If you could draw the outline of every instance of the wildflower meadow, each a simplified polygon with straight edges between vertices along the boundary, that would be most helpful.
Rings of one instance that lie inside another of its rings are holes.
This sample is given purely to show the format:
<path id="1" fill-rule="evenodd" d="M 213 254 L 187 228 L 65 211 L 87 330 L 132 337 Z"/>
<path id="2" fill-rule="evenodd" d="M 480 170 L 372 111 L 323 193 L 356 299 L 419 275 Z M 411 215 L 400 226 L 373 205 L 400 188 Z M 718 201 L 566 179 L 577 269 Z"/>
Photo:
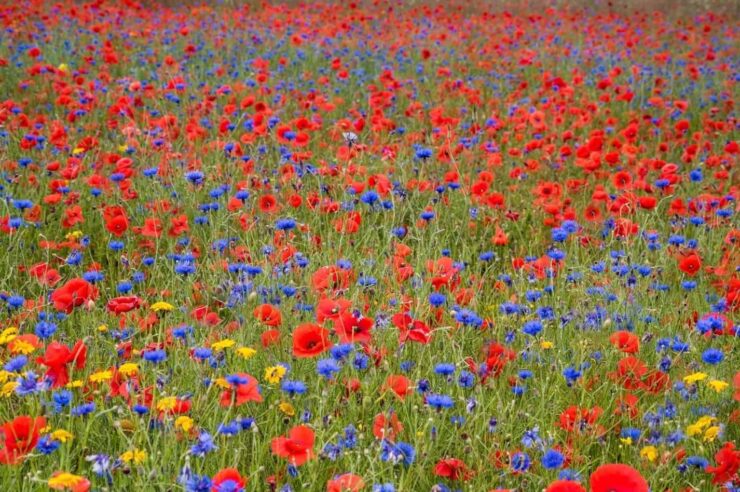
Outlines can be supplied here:
<path id="1" fill-rule="evenodd" d="M 0 2 L 0 491 L 240 491 L 493 492 L 703 492 L 740 490 L 740 359 L 737 346 L 740 305 L 740 124 L 736 107 L 740 77 L 740 16 L 729 0 L 714 10 L 689 1 L 657 10 L 650 0 L 620 7 L 618 2 L 445 2 L 439 1 L 193 2 L 7 0 Z"/>

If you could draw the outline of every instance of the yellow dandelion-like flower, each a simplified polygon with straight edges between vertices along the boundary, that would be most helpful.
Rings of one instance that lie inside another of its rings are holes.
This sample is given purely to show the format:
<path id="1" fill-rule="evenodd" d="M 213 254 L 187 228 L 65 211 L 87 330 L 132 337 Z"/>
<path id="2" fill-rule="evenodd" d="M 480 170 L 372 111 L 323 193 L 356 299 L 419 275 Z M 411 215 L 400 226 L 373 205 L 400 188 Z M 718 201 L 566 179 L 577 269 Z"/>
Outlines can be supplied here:
<path id="1" fill-rule="evenodd" d="M 62 63 L 58 65 L 57 69 L 62 72 L 66 72 L 69 70 L 69 66 L 65 63 Z"/>
<path id="2" fill-rule="evenodd" d="M 708 427 L 711 425 L 714 420 L 714 418 L 710 416 L 701 416 L 695 423 L 688 426 L 687 429 L 687 435 L 690 437 L 700 434 Z"/>
<path id="3" fill-rule="evenodd" d="M 18 335 L 19 331 L 17 327 L 11 327 L 4 329 L 0 335 L 0 345 L 4 345 L 15 339 Z"/>
<path id="4" fill-rule="evenodd" d="M 0 384 L 4 383 L 11 379 L 11 378 L 15 376 L 15 374 L 11 372 L 3 370 L 0 370 Z"/>
<path id="5" fill-rule="evenodd" d="M 138 364 L 129 362 L 123 364 L 118 368 L 118 372 L 127 377 L 133 376 L 137 374 L 139 369 Z"/>
<path id="6" fill-rule="evenodd" d="M 640 456 L 646 459 L 651 462 L 655 461 L 658 457 L 658 449 L 654 446 L 644 446 L 640 451 Z"/>
<path id="7" fill-rule="evenodd" d="M 231 386 L 228 381 L 224 378 L 217 378 L 214 382 L 217 386 L 221 388 L 226 389 L 230 388 Z"/>
<path id="8" fill-rule="evenodd" d="M 36 350 L 35 346 L 23 340 L 15 340 L 12 347 L 11 351 L 13 354 L 17 354 L 28 355 L 32 353 Z"/>
<path id="9" fill-rule="evenodd" d="M 177 401 L 176 397 L 169 396 L 171 397 L 166 397 L 158 401 L 156 406 L 157 410 L 161 412 L 168 411 L 174 409 L 175 405 L 176 405 Z"/>
<path id="10" fill-rule="evenodd" d="M 235 345 L 235 341 L 234 341 L 230 339 L 225 339 L 220 341 L 216 342 L 211 345 L 211 348 L 216 351 L 221 351 L 231 347 Z"/>
<path id="11" fill-rule="evenodd" d="M 275 384 L 279 383 L 286 373 L 287 371 L 285 367 L 280 365 L 276 365 L 265 369 L 265 380 L 271 384 Z"/>
<path id="12" fill-rule="evenodd" d="M 7 397 L 11 396 L 12 395 L 19 384 L 19 383 L 15 381 L 11 381 L 4 384 L 0 390 L 0 396 Z"/>
<path id="13" fill-rule="evenodd" d="M 541 349 L 546 350 L 548 350 L 554 348 L 554 344 L 552 342 L 545 340 L 544 340 L 540 342 L 540 345 Z"/>
<path id="14" fill-rule="evenodd" d="M 75 155 L 79 155 L 85 152 L 86 151 L 82 148 L 77 147 L 72 150 L 72 154 Z"/>
<path id="15" fill-rule="evenodd" d="M 108 330 L 108 326 L 104 324 L 97 326 L 97 331 L 101 333 L 106 333 Z"/>
<path id="16" fill-rule="evenodd" d="M 693 384 L 699 381 L 701 381 L 707 378 L 707 374 L 701 372 L 697 372 L 691 374 L 684 377 L 683 380 L 685 384 Z"/>
<path id="17" fill-rule="evenodd" d="M 173 305 L 163 301 L 158 301 L 151 305 L 150 308 L 153 311 L 158 312 L 163 311 L 168 312 L 173 310 L 174 309 Z"/>
<path id="18" fill-rule="evenodd" d="M 81 476 L 75 475 L 67 472 L 63 472 L 55 475 L 50 478 L 47 483 L 50 488 L 56 489 L 60 489 L 76 487 L 86 479 Z"/>
<path id="19" fill-rule="evenodd" d="M 295 411 L 295 407 L 294 409 L 293 405 L 288 402 L 281 402 L 279 405 L 279 410 L 284 414 L 290 416 L 294 416 L 296 412 Z"/>
<path id="20" fill-rule="evenodd" d="M 134 449 L 125 452 L 119 457 L 123 462 L 128 463 L 132 462 L 135 464 L 140 464 L 144 462 L 147 458 L 147 454 L 144 450 Z"/>
<path id="21" fill-rule="evenodd" d="M 105 370 L 103 371 L 99 371 L 90 375 L 89 380 L 94 383 L 99 383 L 111 380 L 113 376 L 112 370 Z"/>
<path id="22" fill-rule="evenodd" d="M 179 416 L 175 421 L 175 427 L 185 432 L 189 432 L 194 426 L 194 422 L 193 419 L 187 416 Z"/>
<path id="23" fill-rule="evenodd" d="M 58 429 L 51 433 L 51 437 L 55 440 L 60 442 L 65 443 L 73 439 L 74 435 L 68 431 L 63 429 Z"/>
<path id="24" fill-rule="evenodd" d="M 620 438 L 620 440 L 623 444 L 628 445 L 628 446 L 633 444 L 633 442 L 632 438 L 628 437 L 624 438 Z"/>
<path id="25" fill-rule="evenodd" d="M 715 425 L 708 428 L 704 433 L 703 441 L 707 442 L 711 442 L 713 441 L 719 436 L 721 428 L 720 427 Z"/>
<path id="26" fill-rule="evenodd" d="M 85 383 L 81 380 L 74 380 L 70 382 L 64 387 L 71 389 L 75 388 L 79 388 L 83 386 L 84 384 Z"/>
<path id="27" fill-rule="evenodd" d="M 83 236 L 82 232 L 78 230 L 66 234 L 65 238 L 69 241 L 77 240 Z"/>
<path id="28" fill-rule="evenodd" d="M 727 382 L 719 380 L 712 380 L 707 383 L 710 388 L 711 388 L 718 393 L 719 393 L 725 390 L 729 385 Z"/>
<path id="29" fill-rule="evenodd" d="M 253 348 L 249 347 L 239 347 L 236 352 L 244 359 L 249 359 L 255 355 L 256 355 L 257 351 Z"/>

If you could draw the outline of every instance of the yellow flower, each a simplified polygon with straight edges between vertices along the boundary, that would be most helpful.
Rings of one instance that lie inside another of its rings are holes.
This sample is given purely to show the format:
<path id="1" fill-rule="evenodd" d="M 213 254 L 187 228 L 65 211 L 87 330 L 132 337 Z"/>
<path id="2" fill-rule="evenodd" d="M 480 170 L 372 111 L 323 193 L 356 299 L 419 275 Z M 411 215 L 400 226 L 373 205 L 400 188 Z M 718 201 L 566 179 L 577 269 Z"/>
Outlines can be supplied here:
<path id="1" fill-rule="evenodd" d="M 655 461 L 658 456 L 658 449 L 654 446 L 644 446 L 640 451 L 640 456 L 647 459 L 651 462 Z"/>
<path id="2" fill-rule="evenodd" d="M 721 428 L 718 426 L 712 426 L 707 429 L 704 434 L 703 440 L 706 442 L 711 442 L 715 440 L 718 436 L 720 432 Z"/>
<path id="3" fill-rule="evenodd" d="M 51 427 L 52 426 L 48 425 L 39 430 L 40 434 L 44 434 L 48 433 L 51 429 Z"/>
<path id="4" fill-rule="evenodd" d="M 66 235 L 65 238 L 69 241 L 77 240 L 83 236 L 82 232 L 78 230 L 71 232 Z"/>
<path id="5" fill-rule="evenodd" d="M 554 346 L 554 344 L 553 343 L 549 341 L 544 340 L 540 342 L 540 347 L 544 350 L 548 350 L 553 348 Z"/>
<path id="6" fill-rule="evenodd" d="M 624 444 L 630 446 L 628 445 L 632 445 L 633 442 L 632 439 L 629 437 L 625 438 L 620 438 L 620 441 Z"/>
<path id="7" fill-rule="evenodd" d="M 163 311 L 172 311 L 174 308 L 174 306 L 166 302 L 162 301 L 158 301 L 151 305 L 150 308 L 151 310 L 156 312 Z"/>
<path id="8" fill-rule="evenodd" d="M 4 397 L 8 397 L 12 395 L 14 392 L 19 383 L 15 381 L 11 381 L 4 384 L 0 390 L 0 395 Z"/>
<path id="9" fill-rule="evenodd" d="M 62 72 L 67 72 L 69 69 L 68 65 L 66 63 L 62 63 L 58 65 L 58 70 Z"/>
<path id="10" fill-rule="evenodd" d="M 160 400 L 159 400 L 156 406 L 157 410 L 161 412 L 168 411 L 174 409 L 175 405 L 176 405 L 177 401 L 176 397 L 166 397 Z"/>
<path id="11" fill-rule="evenodd" d="M 51 437 L 55 440 L 65 443 L 70 440 L 74 438 L 73 434 L 63 429 L 59 429 L 51 433 Z"/>
<path id="12" fill-rule="evenodd" d="M 28 355 L 35 351 L 37 349 L 33 345 L 23 340 L 15 340 L 11 351 L 13 354 L 17 354 Z"/>
<path id="13" fill-rule="evenodd" d="M 179 416 L 175 421 L 175 427 L 181 429 L 185 432 L 189 432 L 193 428 L 194 424 L 193 419 L 187 416 Z"/>
<path id="14" fill-rule="evenodd" d="M 264 378 L 271 384 L 275 384 L 279 383 L 286 373 L 286 368 L 280 365 L 276 365 L 265 369 L 265 374 Z"/>
<path id="15" fill-rule="evenodd" d="M 701 381 L 707 378 L 707 374 L 701 372 L 697 372 L 686 376 L 683 379 L 684 383 L 687 384 L 693 384 L 699 381 Z"/>
<path id="16" fill-rule="evenodd" d="M 225 349 L 229 348 L 235 345 L 234 341 L 230 339 L 225 339 L 220 341 L 219 341 L 212 344 L 211 348 L 216 351 L 221 351 Z"/>
<path id="17" fill-rule="evenodd" d="M 74 148 L 72 152 L 73 155 L 77 155 L 81 154 L 85 152 L 86 151 L 82 148 L 76 147 L 78 148 Z"/>
<path id="18" fill-rule="evenodd" d="M 0 345 L 4 345 L 15 339 L 19 331 L 17 327 L 9 327 L 4 330 L 0 335 Z"/>
<path id="19" fill-rule="evenodd" d="M 128 146 L 126 145 L 119 145 L 118 148 L 119 152 L 126 152 L 128 148 Z"/>
<path id="20" fill-rule="evenodd" d="M 719 393 L 726 389 L 729 385 L 728 383 L 720 380 L 712 380 L 708 382 L 708 384 L 712 389 L 718 393 Z"/>
<path id="21" fill-rule="evenodd" d="M 293 405 L 288 402 L 280 402 L 279 407 L 280 411 L 286 415 L 290 416 L 294 416 L 295 414 L 295 410 L 293 406 Z"/>
<path id="22" fill-rule="evenodd" d="M 67 472 L 63 472 L 51 477 L 48 481 L 48 485 L 50 488 L 59 489 L 70 488 L 75 487 L 85 480 L 84 477 L 76 475 Z"/>
<path id="23" fill-rule="evenodd" d="M 134 464 L 140 464 L 147 459 L 147 454 L 145 451 L 137 449 L 128 451 L 124 452 L 120 457 L 121 460 L 127 463 L 132 462 L 132 460 Z"/>
<path id="24" fill-rule="evenodd" d="M 73 388 L 79 388 L 83 386 L 84 384 L 85 383 L 81 380 L 74 380 L 70 382 L 64 387 L 72 389 Z"/>
<path id="25" fill-rule="evenodd" d="M 97 326 L 97 331 L 101 333 L 106 333 L 108 330 L 108 326 L 104 324 Z"/>
<path id="26" fill-rule="evenodd" d="M 710 426 L 714 420 L 714 418 L 710 416 L 701 416 L 695 423 L 688 426 L 687 431 L 688 436 L 690 437 L 703 433 L 704 429 Z"/>
<path id="27" fill-rule="evenodd" d="M 231 387 L 231 386 L 225 378 L 217 378 L 214 382 L 216 385 L 224 389 L 227 389 Z"/>
<path id="28" fill-rule="evenodd" d="M 248 359 L 256 355 L 257 351 L 254 349 L 250 347 L 241 347 L 237 349 L 237 353 L 242 357 L 245 359 Z"/>
<path id="29" fill-rule="evenodd" d="M 123 374 L 124 376 L 129 377 L 137 374 L 138 370 L 138 365 L 135 363 L 128 362 L 130 363 L 125 363 L 121 365 L 118 369 L 119 373 Z"/>
<path id="30" fill-rule="evenodd" d="M 0 370 L 0 384 L 7 382 L 9 379 L 15 376 L 15 374 L 11 372 L 3 370 Z"/>
<path id="31" fill-rule="evenodd" d="M 102 371 L 99 371 L 90 375 L 89 380 L 94 383 L 98 383 L 108 381 L 112 379 L 113 375 L 112 370 L 106 370 Z"/>

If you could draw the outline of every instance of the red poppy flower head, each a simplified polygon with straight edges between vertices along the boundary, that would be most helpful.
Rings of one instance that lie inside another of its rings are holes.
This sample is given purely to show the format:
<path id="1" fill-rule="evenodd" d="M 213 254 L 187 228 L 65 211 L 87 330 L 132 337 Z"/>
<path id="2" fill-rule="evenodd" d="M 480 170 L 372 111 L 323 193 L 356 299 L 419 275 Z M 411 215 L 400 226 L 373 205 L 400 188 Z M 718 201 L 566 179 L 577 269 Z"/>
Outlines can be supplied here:
<path id="1" fill-rule="evenodd" d="M 244 491 L 247 481 L 247 479 L 241 476 L 237 469 L 231 468 L 225 468 L 216 473 L 213 477 L 211 483 L 211 492 L 240 492 Z"/>
<path id="2" fill-rule="evenodd" d="M 646 481 L 637 470 L 628 465 L 622 464 L 605 464 L 597 468 L 590 476 L 590 482 L 591 492 L 649 492 L 649 487 Z"/>
<path id="3" fill-rule="evenodd" d="M 557 480 L 549 485 L 545 492 L 587 492 L 586 489 L 577 482 L 566 480 Z"/>
<path id="4" fill-rule="evenodd" d="M 293 333 L 293 355 L 300 358 L 308 358 L 317 356 L 329 349 L 333 345 L 329 338 L 329 331 L 315 324 L 307 323 L 298 326 Z"/>

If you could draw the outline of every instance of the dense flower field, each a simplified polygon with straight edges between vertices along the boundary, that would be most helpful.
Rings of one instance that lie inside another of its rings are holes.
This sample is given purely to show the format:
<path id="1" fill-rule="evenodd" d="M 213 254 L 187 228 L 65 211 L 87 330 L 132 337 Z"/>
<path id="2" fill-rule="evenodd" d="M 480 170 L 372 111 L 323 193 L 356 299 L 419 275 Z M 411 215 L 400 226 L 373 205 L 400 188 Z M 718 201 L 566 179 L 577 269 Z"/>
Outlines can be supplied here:
<path id="1" fill-rule="evenodd" d="M 737 342 L 740 305 L 739 146 L 736 102 L 740 77 L 737 18 L 708 13 L 620 13 L 616 11 L 506 10 L 385 2 L 145 7 L 132 1 L 54 2 L 22 0 L 0 4 L 0 481 L 3 490 L 368 491 L 467 491 L 630 492 L 740 490 L 740 378 Z"/>

